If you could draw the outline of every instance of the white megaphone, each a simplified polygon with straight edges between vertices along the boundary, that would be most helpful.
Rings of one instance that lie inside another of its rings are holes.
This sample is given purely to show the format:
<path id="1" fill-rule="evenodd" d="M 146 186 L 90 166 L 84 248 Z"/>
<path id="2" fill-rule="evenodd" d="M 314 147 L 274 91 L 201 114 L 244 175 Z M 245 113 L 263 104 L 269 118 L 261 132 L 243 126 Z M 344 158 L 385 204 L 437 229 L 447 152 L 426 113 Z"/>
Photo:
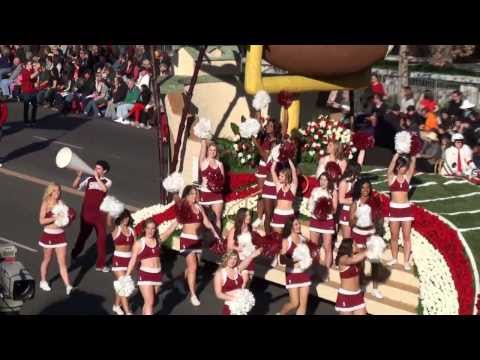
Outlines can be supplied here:
<path id="1" fill-rule="evenodd" d="M 76 171 L 80 171 L 87 174 L 94 176 L 94 170 L 89 166 L 77 155 L 68 147 L 64 147 L 57 152 L 56 159 L 56 164 L 58 168 L 68 168 Z"/>

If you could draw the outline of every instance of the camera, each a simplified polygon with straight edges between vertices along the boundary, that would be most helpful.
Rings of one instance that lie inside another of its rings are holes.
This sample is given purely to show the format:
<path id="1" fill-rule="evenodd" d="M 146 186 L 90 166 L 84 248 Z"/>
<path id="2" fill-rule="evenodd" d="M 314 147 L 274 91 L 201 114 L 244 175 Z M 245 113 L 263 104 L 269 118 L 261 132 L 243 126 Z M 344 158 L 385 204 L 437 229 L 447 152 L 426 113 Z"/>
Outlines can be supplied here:
<path id="1" fill-rule="evenodd" d="M 12 245 L 7 245 L 5 246 L 0 246 L 0 313 L 18 314 L 26 301 L 33 299 L 35 294 L 35 281 L 27 269 L 20 262 L 16 261 L 17 248 Z"/>

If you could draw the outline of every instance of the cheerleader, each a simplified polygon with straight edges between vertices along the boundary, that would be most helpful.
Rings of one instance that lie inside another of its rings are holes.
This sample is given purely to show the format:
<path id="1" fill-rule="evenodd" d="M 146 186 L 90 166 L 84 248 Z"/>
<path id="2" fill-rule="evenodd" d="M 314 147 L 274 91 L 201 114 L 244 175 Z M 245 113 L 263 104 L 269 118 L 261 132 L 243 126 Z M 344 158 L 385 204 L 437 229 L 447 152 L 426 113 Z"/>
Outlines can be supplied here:
<path id="1" fill-rule="evenodd" d="M 351 238 L 350 217 L 350 207 L 353 203 L 352 198 L 353 185 L 357 179 L 360 174 L 361 169 L 361 165 L 357 163 L 350 163 L 341 178 L 339 184 L 338 197 L 338 201 L 340 206 L 339 223 L 341 230 L 343 238 Z"/>
<path id="2" fill-rule="evenodd" d="M 316 178 L 318 178 L 321 174 L 325 172 L 326 164 L 330 162 L 334 162 L 339 165 L 342 173 L 343 174 L 346 169 L 348 163 L 345 157 L 345 149 L 343 144 L 338 141 L 329 141 L 327 144 L 327 155 L 320 157 L 317 168 L 316 173 Z"/>
<path id="3" fill-rule="evenodd" d="M 133 225 L 133 219 L 130 213 L 126 208 L 115 220 L 115 228 L 111 234 L 115 248 L 112 263 L 112 271 L 116 280 L 120 279 L 121 277 L 125 276 L 132 254 L 132 249 L 135 238 L 135 233 L 131 226 Z M 128 303 L 128 298 L 120 296 L 116 293 L 115 302 L 112 311 L 118 315 L 132 315 Z"/>
<path id="4" fill-rule="evenodd" d="M 387 172 L 387 176 L 391 198 L 389 206 L 389 221 L 391 233 L 391 243 L 392 259 L 386 264 L 391 266 L 397 263 L 398 253 L 398 243 L 400 228 L 402 229 L 404 248 L 404 269 L 408 271 L 411 270 L 410 260 L 411 250 L 411 224 L 414 219 L 412 209 L 408 197 L 409 186 L 415 170 L 416 157 L 412 156 L 410 161 L 406 158 L 402 157 L 401 158 L 398 153 L 393 156 Z"/>
<path id="5" fill-rule="evenodd" d="M 53 208 L 58 204 L 62 204 L 61 195 L 61 188 L 59 184 L 55 183 L 50 183 L 47 187 L 43 196 L 39 214 L 39 222 L 43 227 L 43 233 L 38 244 L 44 249 L 43 253 L 43 257 L 40 268 L 40 274 L 41 280 L 39 286 L 42 290 L 49 292 L 51 289 L 47 280 L 47 272 L 54 250 L 56 255 L 61 277 L 66 287 L 66 294 L 69 295 L 73 288 L 70 284 L 66 261 L 66 252 L 67 244 L 64 229 L 55 224 L 57 218 L 52 212 Z"/>
<path id="6" fill-rule="evenodd" d="M 131 259 L 130 259 L 126 273 L 126 276 L 130 276 L 138 261 L 141 264 L 138 272 L 138 279 L 137 283 L 144 301 L 142 312 L 143 315 L 152 315 L 155 303 L 155 299 L 162 284 L 163 273 L 161 267 L 160 255 L 161 251 L 160 247 L 162 242 L 169 238 L 174 231 L 177 225 L 176 221 L 162 234 L 159 237 L 157 226 L 153 219 L 148 219 L 144 222 L 143 229 L 143 233 L 140 239 L 135 242 L 133 246 Z"/>
<path id="7" fill-rule="evenodd" d="M 364 299 L 364 294 L 360 285 L 360 275 L 362 271 L 361 265 L 366 258 L 366 251 L 362 248 L 358 249 L 350 238 L 344 238 L 338 250 L 335 263 L 339 268 L 340 282 L 341 282 L 337 297 L 335 309 L 341 315 L 366 315 L 366 305 Z"/>
<path id="8" fill-rule="evenodd" d="M 272 181 L 270 171 L 272 163 L 269 159 L 270 152 L 275 144 L 281 144 L 281 123 L 272 118 L 269 118 L 266 124 L 264 134 L 260 138 L 260 140 L 254 137 L 253 141 L 261 158 L 255 174 L 261 197 L 257 203 L 257 219 L 253 224 L 254 228 L 258 227 L 265 219 L 268 219 L 266 226 L 268 226 L 267 233 L 270 231 L 270 223 L 276 199 L 275 186 Z M 264 193 L 264 185 L 266 186 L 265 191 Z"/>
<path id="9" fill-rule="evenodd" d="M 244 260 L 240 260 L 240 256 L 237 250 L 232 249 L 227 251 L 222 258 L 219 268 L 216 272 L 214 278 L 214 288 L 217 298 L 224 301 L 232 301 L 234 298 L 234 291 L 245 287 L 244 279 L 241 274 L 247 268 L 254 258 L 260 255 L 262 251 L 262 248 L 256 250 L 246 258 Z M 225 303 L 223 307 L 222 315 L 230 315 L 230 309 Z"/>
<path id="10" fill-rule="evenodd" d="M 295 249 L 301 244 L 307 244 L 307 239 L 301 233 L 301 226 L 299 220 L 296 218 L 288 221 L 283 230 L 282 237 L 282 249 L 280 255 L 280 262 L 286 265 L 286 279 L 285 286 L 289 293 L 289 302 L 283 305 L 278 315 L 287 315 L 291 310 L 296 310 L 296 315 L 305 315 L 308 303 L 309 289 L 311 283 L 310 276 L 307 269 L 301 267 L 300 261 L 295 261 L 294 256 Z"/>
<path id="11" fill-rule="evenodd" d="M 274 231 L 281 233 L 286 223 L 293 218 L 294 214 L 293 204 L 298 184 L 298 180 L 296 170 L 293 163 L 289 158 L 288 162 L 290 168 L 281 169 L 277 177 L 276 168 L 278 162 L 274 161 L 271 168 L 271 174 L 275 187 L 277 200 L 277 204 L 274 210 L 272 220 L 270 224 Z"/>
<path id="12" fill-rule="evenodd" d="M 310 239 L 314 244 L 318 246 L 320 238 L 323 238 L 323 246 L 325 253 L 325 265 L 327 269 L 331 268 L 333 260 L 332 243 L 332 237 L 336 229 L 335 222 L 332 215 L 336 213 L 338 198 L 337 193 L 334 189 L 334 185 L 328 178 L 327 173 L 320 174 L 319 180 L 320 186 L 314 188 L 309 199 L 308 206 L 311 215 L 309 227 L 310 235 Z M 327 213 L 322 214 L 322 218 L 318 218 L 315 214 L 316 213 L 315 208 L 321 198 L 326 198 L 330 206 L 326 209 Z"/>
<path id="13" fill-rule="evenodd" d="M 176 194 L 175 199 L 177 210 L 177 221 L 183 226 L 180 238 L 180 254 L 186 257 L 186 269 L 184 274 L 190 293 L 190 300 L 193 306 L 200 306 L 200 302 L 196 294 L 196 275 L 202 249 L 202 244 L 199 237 L 199 232 L 203 226 L 211 231 L 216 239 L 220 239 L 213 225 L 209 220 L 205 213 L 204 209 L 197 203 L 198 196 L 198 192 L 193 185 L 189 185 L 184 188 L 181 200 Z"/>
<path id="14" fill-rule="evenodd" d="M 199 161 L 199 165 L 201 178 L 200 199 L 200 205 L 209 207 L 210 205 L 216 217 L 216 223 L 217 229 L 221 230 L 221 219 L 223 208 L 223 185 L 225 177 L 223 163 L 217 159 L 218 155 L 218 152 L 216 144 L 212 142 L 207 145 L 207 141 L 202 138 Z M 221 186 L 217 183 L 221 181 Z"/>
<path id="15" fill-rule="evenodd" d="M 236 213 L 234 227 L 229 230 L 227 237 L 227 250 L 234 250 L 238 252 L 240 261 L 244 261 L 249 256 L 251 252 L 255 251 L 255 247 L 252 242 L 252 234 L 251 215 L 248 209 L 242 208 Z M 243 280 L 243 287 L 247 287 L 249 281 L 253 279 L 255 264 L 254 262 L 250 262 L 247 268 L 241 272 Z"/>
<path id="16" fill-rule="evenodd" d="M 375 220 L 382 221 L 381 219 L 374 219 L 374 212 L 378 212 L 380 209 L 375 209 L 372 200 L 372 185 L 368 179 L 360 179 L 354 184 L 353 195 L 353 203 L 350 209 L 350 225 L 352 228 L 352 239 L 356 247 L 361 249 L 365 249 L 368 238 L 376 233 L 375 224 Z M 378 299 L 382 299 L 383 295 L 378 288 L 377 277 L 378 268 L 379 264 L 375 263 L 371 263 L 371 276 L 373 284 L 372 295 Z M 361 265 L 363 270 L 363 262 Z"/>

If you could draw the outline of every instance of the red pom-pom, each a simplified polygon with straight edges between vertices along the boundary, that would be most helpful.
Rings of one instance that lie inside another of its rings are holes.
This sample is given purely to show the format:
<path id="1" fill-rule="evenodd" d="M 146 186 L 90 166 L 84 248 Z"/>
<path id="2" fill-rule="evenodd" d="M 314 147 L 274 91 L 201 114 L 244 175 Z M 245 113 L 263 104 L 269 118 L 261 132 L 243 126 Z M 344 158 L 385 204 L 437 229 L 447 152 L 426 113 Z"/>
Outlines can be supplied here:
<path id="1" fill-rule="evenodd" d="M 218 240 L 218 239 L 214 241 L 214 242 L 210 247 L 209 249 L 215 254 L 220 256 L 226 253 L 227 249 L 227 241 L 226 239 L 222 239 Z"/>
<path id="2" fill-rule="evenodd" d="M 76 212 L 74 208 L 69 207 L 68 212 L 69 224 L 73 223 L 73 222 L 76 218 Z"/>
<path id="3" fill-rule="evenodd" d="M 420 153 L 421 150 L 423 146 L 423 144 L 417 132 L 411 132 L 411 141 L 410 154 L 411 156 L 415 156 Z"/>
<path id="4" fill-rule="evenodd" d="M 214 171 L 216 172 L 209 172 L 207 176 L 207 186 L 211 192 L 219 193 L 223 192 L 225 180 L 223 175 L 218 171 Z"/>
<path id="5" fill-rule="evenodd" d="M 331 215 L 333 210 L 332 200 L 325 197 L 321 197 L 321 198 L 317 200 L 314 210 L 314 214 L 313 215 L 319 220 L 327 220 L 328 215 Z"/>
<path id="6" fill-rule="evenodd" d="M 370 197 L 368 202 L 367 202 L 371 209 L 372 213 L 372 220 L 375 221 L 379 220 L 383 217 L 382 204 L 380 197 L 377 193 L 372 193 Z"/>
<path id="7" fill-rule="evenodd" d="M 286 91 L 281 91 L 278 95 L 278 103 L 283 107 L 286 109 L 288 109 L 292 103 L 294 99 L 294 94 Z"/>
<path id="8" fill-rule="evenodd" d="M 256 232 L 253 232 L 252 237 L 252 243 L 258 248 L 263 248 L 262 255 L 268 258 L 273 258 L 281 252 L 282 246 L 282 239 L 281 234 L 277 233 L 278 232 L 273 232 L 264 236 L 262 236 Z"/>
<path id="9" fill-rule="evenodd" d="M 360 150 L 364 150 L 373 148 L 375 144 L 375 138 L 371 134 L 364 132 L 357 132 L 353 134 L 352 140 L 353 142 L 355 147 Z"/>
<path id="10" fill-rule="evenodd" d="M 317 261 L 319 261 L 320 257 L 320 251 L 318 246 L 312 242 L 311 241 L 307 241 L 306 244 L 308 247 L 310 251 L 310 254 L 314 262 Z"/>
<path id="11" fill-rule="evenodd" d="M 340 166 L 336 163 L 331 161 L 326 164 L 325 169 L 326 172 L 328 177 L 331 182 L 338 183 L 342 174 L 342 172 Z"/>
<path id="12" fill-rule="evenodd" d="M 280 148 L 279 155 L 279 161 L 287 161 L 290 159 L 294 160 L 296 152 L 296 144 L 290 141 L 285 141 Z"/>
<path id="13" fill-rule="evenodd" d="M 303 195 L 303 197 L 308 198 L 310 197 L 311 193 L 314 188 L 319 186 L 319 181 L 314 177 L 310 176 L 308 177 L 304 175 L 300 175 L 299 178 L 299 182 L 298 182 Z"/>

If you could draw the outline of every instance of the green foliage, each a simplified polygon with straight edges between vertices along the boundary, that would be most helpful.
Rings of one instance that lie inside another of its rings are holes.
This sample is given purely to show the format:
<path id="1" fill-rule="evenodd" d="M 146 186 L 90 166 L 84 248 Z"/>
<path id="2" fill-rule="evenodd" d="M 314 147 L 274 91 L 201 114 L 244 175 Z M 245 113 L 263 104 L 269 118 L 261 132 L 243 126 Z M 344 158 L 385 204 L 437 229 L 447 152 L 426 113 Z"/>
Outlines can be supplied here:
<path id="1" fill-rule="evenodd" d="M 231 125 L 232 132 L 236 135 L 240 135 L 239 126 L 236 124 L 232 122 Z"/>

